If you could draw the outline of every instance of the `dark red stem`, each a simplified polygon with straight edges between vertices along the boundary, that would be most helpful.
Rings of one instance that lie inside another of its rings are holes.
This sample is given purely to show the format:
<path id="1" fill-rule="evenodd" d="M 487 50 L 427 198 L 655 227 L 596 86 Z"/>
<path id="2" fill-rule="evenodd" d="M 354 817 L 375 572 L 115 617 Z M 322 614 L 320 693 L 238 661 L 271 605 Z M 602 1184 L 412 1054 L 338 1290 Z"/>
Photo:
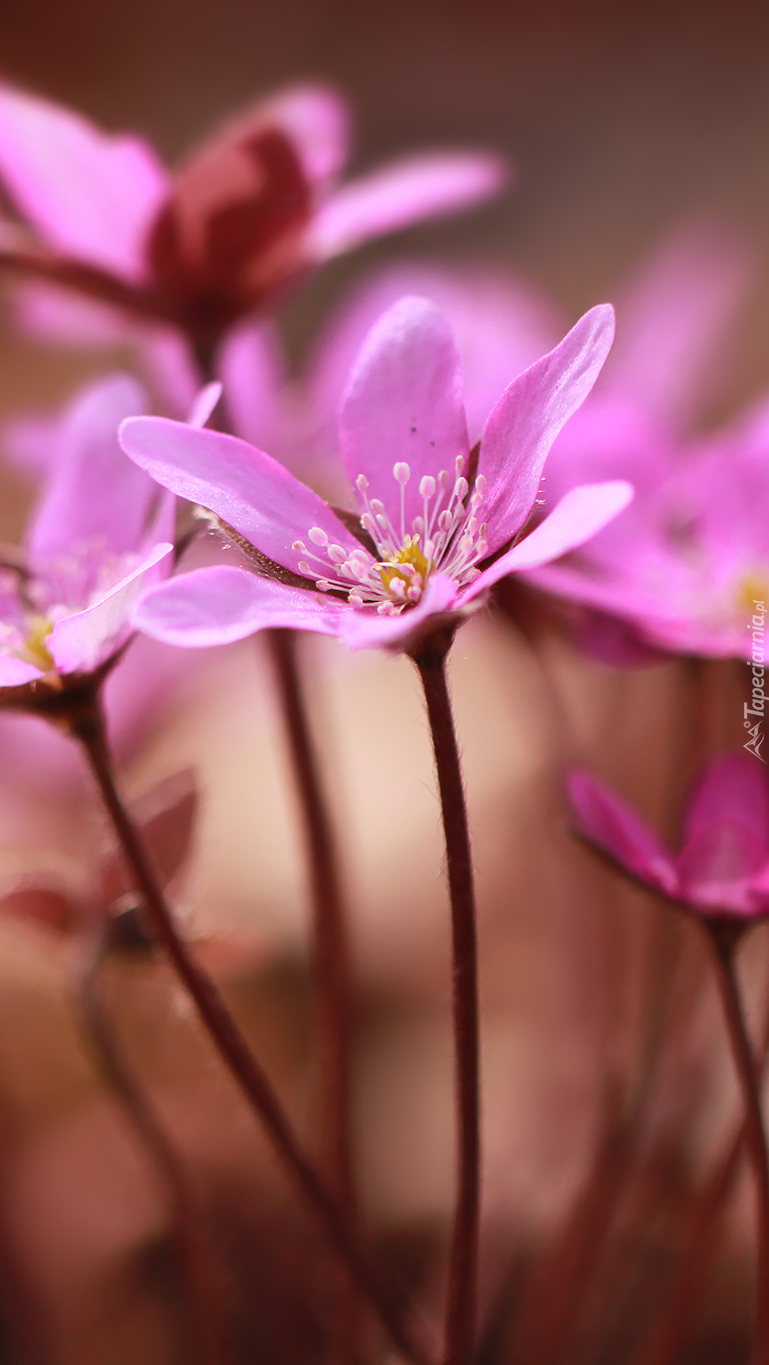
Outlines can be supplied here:
<path id="1" fill-rule="evenodd" d="M 150 1157 L 170 1198 L 176 1240 L 185 1278 L 185 1359 L 203 1365 L 220 1365 L 226 1358 L 224 1324 L 217 1274 L 206 1240 L 191 1184 L 183 1163 L 134 1077 L 107 1018 L 100 996 L 99 976 L 109 945 L 110 921 L 102 919 L 93 925 L 84 936 L 77 975 L 76 992 L 83 1019 L 103 1073 Z"/>
<path id="2" fill-rule="evenodd" d="M 268 1134 L 276 1152 L 293 1181 L 321 1221 L 338 1255 L 346 1264 L 360 1291 L 371 1301 L 394 1344 L 419 1365 L 430 1359 L 405 1324 L 402 1306 L 394 1302 L 389 1290 L 381 1281 L 355 1231 L 350 1227 L 335 1196 L 326 1188 L 302 1150 L 267 1075 L 257 1061 L 214 984 L 189 951 L 178 932 L 137 833 L 116 789 L 98 698 L 94 695 L 89 706 L 82 701 L 69 720 L 70 732 L 80 740 L 115 831 L 121 849 L 141 895 L 152 928 L 193 1001 L 212 1040 Z"/>
<path id="3" fill-rule="evenodd" d="M 303 693 L 295 633 L 287 630 L 267 631 L 296 783 L 307 849 L 313 917 L 315 970 L 317 991 L 317 1033 L 321 1091 L 324 1123 L 321 1144 L 323 1167 L 350 1226 L 358 1226 L 358 1210 L 355 1186 L 351 1107 L 352 976 L 347 926 L 336 845 L 321 780 Z M 354 1359 L 354 1301 L 341 1285 L 335 1315 L 336 1357 L 343 1360 Z"/>
<path id="4" fill-rule="evenodd" d="M 452 996 L 457 1106 L 458 1183 L 451 1249 L 445 1337 L 445 1365 L 467 1365 L 473 1354 L 475 1336 L 480 1199 L 480 1110 L 476 908 L 468 820 L 460 762 L 445 671 L 446 646 L 441 645 L 413 656 L 421 677 L 431 729 L 444 826 L 451 907 L 453 992 Z"/>
<path id="5" fill-rule="evenodd" d="M 756 1327 L 753 1359 L 755 1365 L 769 1365 L 769 1155 L 761 1102 L 760 1069 L 749 1039 L 735 968 L 734 957 L 739 935 L 714 923 L 707 925 L 711 942 L 726 1026 L 745 1107 L 745 1140 L 754 1178 L 756 1194 L 757 1224 Z"/>

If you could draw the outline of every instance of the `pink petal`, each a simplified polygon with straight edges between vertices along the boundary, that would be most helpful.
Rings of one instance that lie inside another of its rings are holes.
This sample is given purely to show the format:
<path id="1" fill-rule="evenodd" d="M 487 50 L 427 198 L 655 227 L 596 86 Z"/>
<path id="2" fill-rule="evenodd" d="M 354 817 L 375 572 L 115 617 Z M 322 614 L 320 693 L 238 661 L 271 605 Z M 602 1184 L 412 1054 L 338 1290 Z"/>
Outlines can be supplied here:
<path id="1" fill-rule="evenodd" d="M 131 613 L 143 590 L 158 579 L 165 567 L 169 567 L 173 546 L 167 542 L 155 546 L 142 563 L 100 598 L 84 610 L 62 619 L 55 624 L 47 643 L 58 670 L 61 674 L 92 671 L 123 643 L 131 631 Z"/>
<path id="2" fill-rule="evenodd" d="M 328 597 L 268 580 L 234 567 L 222 565 L 191 571 L 149 590 L 132 613 L 135 627 L 156 639 L 179 647 L 198 648 L 227 644 L 244 638 L 266 627 L 286 627 L 333 635 L 338 633 L 341 619 L 350 609 L 343 603 L 336 604 Z"/>
<path id="3" fill-rule="evenodd" d="M 207 424 L 222 396 L 222 384 L 217 381 L 213 381 L 202 388 L 196 395 L 187 416 L 187 424 L 192 427 L 199 428 L 204 428 Z"/>
<path id="4" fill-rule="evenodd" d="M 13 687 L 21 685 L 43 676 L 42 671 L 38 668 L 18 658 L 11 656 L 0 656 L 0 687 Z"/>
<path id="5" fill-rule="evenodd" d="M 421 295 L 436 303 L 450 324 L 460 356 L 464 375 L 464 397 L 471 446 L 480 436 L 487 416 L 512 375 L 519 374 L 553 345 L 553 340 L 563 332 L 544 299 L 511 273 L 475 267 L 445 271 L 423 261 L 406 261 L 377 270 L 349 290 L 333 313 L 310 357 L 308 389 L 318 431 L 319 450 L 326 454 L 336 446 L 336 433 L 333 425 L 341 396 L 363 340 L 379 317 L 405 295 Z"/>
<path id="6" fill-rule="evenodd" d="M 419 155 L 399 160 L 347 185 L 333 196 L 318 212 L 306 244 L 311 258 L 322 260 L 352 249 L 370 238 L 381 236 L 419 221 L 463 208 L 494 195 L 503 188 L 510 176 L 510 167 L 502 158 L 484 153 L 443 153 Z"/>
<path id="7" fill-rule="evenodd" d="M 680 227 L 664 241 L 621 303 L 622 333 L 610 363 L 612 388 L 656 418 L 680 427 L 690 419 L 697 405 L 710 398 L 713 381 L 719 378 L 727 355 L 728 327 L 746 296 L 755 264 L 746 241 L 706 223 L 690 223 Z"/>
<path id="8" fill-rule="evenodd" d="M 164 418 L 133 418 L 123 424 L 118 435 L 124 451 L 155 480 L 175 494 L 214 512 L 270 559 L 295 572 L 303 555 L 291 547 L 298 538 L 306 541 L 310 530 L 315 527 L 326 533 L 331 541 L 350 551 L 360 546 L 326 504 L 271 457 L 235 437 L 208 429 L 200 430 Z"/>
<path id="9" fill-rule="evenodd" d="M 309 84 L 287 88 L 261 104 L 265 122 L 277 124 L 290 138 L 299 154 L 307 179 L 320 187 L 337 177 L 348 159 L 350 142 L 350 122 L 348 106 L 345 100 L 330 87 Z"/>
<path id="10" fill-rule="evenodd" d="M 534 504 L 548 452 L 560 429 L 588 395 L 610 350 L 614 334 L 614 313 L 611 305 L 599 305 L 585 314 L 560 344 L 511 383 L 490 414 L 481 441 L 479 471 L 488 480 L 483 512 L 489 528 L 488 541 L 491 553 L 501 547 L 524 525 Z"/>
<path id="11" fill-rule="evenodd" d="M 498 559 L 479 576 L 463 596 L 463 600 L 470 600 L 510 573 L 533 568 L 546 564 L 585 543 L 626 507 L 635 495 L 631 485 L 620 479 L 598 484 L 583 485 L 564 495 L 548 517 L 527 536 Z"/>
<path id="12" fill-rule="evenodd" d="M 124 457 L 117 440 L 117 427 L 125 417 L 146 411 L 147 399 L 141 387 L 130 377 L 116 374 L 89 387 L 74 403 L 59 428 L 55 464 L 46 490 L 27 535 L 32 563 L 42 566 L 57 558 L 65 558 L 81 545 L 101 540 L 116 555 L 137 549 L 155 493 L 152 482 Z"/>
<path id="13" fill-rule="evenodd" d="M 0 174 L 21 211 L 53 247 L 85 261 L 92 262 L 138 283 L 143 275 L 143 246 L 147 229 L 168 191 L 169 177 L 150 146 L 138 137 L 106 135 L 79 115 L 48 102 L 31 97 L 5 86 L 0 89 Z"/>
<path id="14" fill-rule="evenodd" d="M 447 575 L 432 574 L 418 604 L 396 616 L 379 615 L 375 612 L 354 609 L 346 613 L 341 624 L 340 635 L 347 646 L 354 649 L 373 646 L 404 650 L 411 647 L 430 624 L 430 618 L 450 612 L 457 602 L 456 585 Z"/>
<path id="15" fill-rule="evenodd" d="M 570 801 L 578 819 L 580 828 L 587 838 L 635 876 L 666 895 L 673 897 L 678 896 L 678 880 L 671 856 L 657 836 L 624 801 L 586 770 L 574 770 L 569 775 L 567 784 Z"/>
<path id="16" fill-rule="evenodd" d="M 460 458 L 467 473 L 468 442 L 462 398 L 462 370 L 448 322 L 431 301 L 417 297 L 406 297 L 389 309 L 373 328 L 352 371 L 340 412 L 339 429 L 341 452 L 352 483 L 362 474 L 369 481 L 368 497 L 381 499 L 397 533 L 410 532 L 412 519 L 424 510 L 419 483 L 425 474 L 436 478 L 441 470 L 448 471 L 451 489 L 456 477 L 455 461 Z M 401 485 L 394 477 L 394 465 L 405 462 L 410 472 L 404 498 L 405 520 L 402 526 Z"/>
<path id="17" fill-rule="evenodd" d="M 283 435 L 283 410 L 281 392 L 287 382 L 286 368 L 275 331 L 269 324 L 256 324 L 250 321 L 231 329 L 225 340 L 219 357 L 218 370 L 223 383 L 224 399 L 230 427 L 238 436 L 256 446 L 280 454 Z"/>
<path id="18" fill-rule="evenodd" d="M 684 845 L 677 864 L 685 896 L 701 906 L 740 913 L 748 913 L 752 905 L 750 880 L 764 868 L 769 856 L 769 791 L 766 769 L 750 755 L 740 752 L 727 754 L 711 763 L 697 786 L 687 809 Z"/>

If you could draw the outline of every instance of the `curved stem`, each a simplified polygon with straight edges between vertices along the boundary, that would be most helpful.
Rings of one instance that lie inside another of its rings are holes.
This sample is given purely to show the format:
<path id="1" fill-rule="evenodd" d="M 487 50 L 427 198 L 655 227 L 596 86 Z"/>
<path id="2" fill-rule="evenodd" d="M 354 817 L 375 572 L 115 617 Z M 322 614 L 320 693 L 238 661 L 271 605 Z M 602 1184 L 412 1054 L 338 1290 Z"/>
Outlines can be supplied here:
<path id="1" fill-rule="evenodd" d="M 217 1273 L 207 1248 L 193 1192 L 183 1164 L 128 1066 L 108 1020 L 100 998 L 99 975 L 109 947 L 110 919 L 99 919 L 83 940 L 76 978 L 76 993 L 82 1016 L 105 1078 L 120 1101 L 151 1159 L 170 1197 L 178 1249 L 186 1280 L 186 1359 L 205 1365 L 219 1365 L 226 1357 L 222 1311 L 218 1299 Z"/>
<path id="2" fill-rule="evenodd" d="M 452 938 L 453 1014 L 457 1108 L 458 1182 L 450 1262 L 445 1343 L 445 1365 L 466 1365 L 472 1356 L 475 1333 L 480 1200 L 480 1111 L 476 909 L 469 831 L 461 768 L 445 672 L 446 648 L 438 646 L 413 656 L 422 681 L 432 736 L 444 826 L 451 907 Z"/>
<path id="3" fill-rule="evenodd" d="M 745 1139 L 755 1181 L 757 1214 L 757 1241 L 756 1326 L 753 1365 L 769 1365 L 769 1154 L 761 1103 L 760 1072 L 749 1038 L 735 971 L 734 956 L 738 935 L 733 932 L 723 932 L 722 926 L 711 922 L 707 927 L 712 947 L 727 1030 L 745 1107 Z"/>
<path id="4" fill-rule="evenodd" d="M 214 984 L 195 959 L 179 934 L 136 830 L 118 794 L 113 775 L 98 698 L 94 693 L 88 706 L 84 698 L 69 719 L 70 732 L 81 742 L 128 867 L 131 871 L 153 929 L 194 1002 L 207 1031 L 259 1120 L 265 1127 L 278 1157 L 325 1229 L 338 1255 L 346 1264 L 360 1290 L 374 1306 L 393 1343 L 420 1365 L 429 1358 L 405 1323 L 402 1304 L 395 1304 L 388 1288 L 381 1281 L 355 1231 L 350 1227 L 334 1195 L 329 1192 L 302 1150 L 269 1079 L 257 1061 Z"/>
<path id="5" fill-rule="evenodd" d="M 314 935 L 314 961 L 317 990 L 317 1028 L 323 1122 L 321 1141 L 322 1164 L 350 1227 L 358 1226 L 358 1208 L 355 1188 L 351 1104 L 351 1065 L 352 977 L 346 917 L 335 840 L 326 803 L 303 694 L 295 633 L 287 630 L 269 630 L 268 643 L 279 686 L 279 693 L 300 803 L 309 863 Z M 335 1358 L 346 1361 L 355 1359 L 355 1308 L 349 1282 L 340 1288 L 335 1306 Z"/>

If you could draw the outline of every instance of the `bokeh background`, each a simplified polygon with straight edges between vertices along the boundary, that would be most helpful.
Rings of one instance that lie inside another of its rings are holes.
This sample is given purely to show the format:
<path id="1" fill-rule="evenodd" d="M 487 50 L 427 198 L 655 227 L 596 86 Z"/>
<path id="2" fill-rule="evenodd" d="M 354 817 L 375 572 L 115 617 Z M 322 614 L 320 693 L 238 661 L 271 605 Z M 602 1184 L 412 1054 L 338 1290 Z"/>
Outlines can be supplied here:
<path id="1" fill-rule="evenodd" d="M 121 7 L 89 0 L 40 1 L 0 9 L 0 76 L 83 111 L 108 128 L 139 128 L 172 160 L 240 105 L 280 84 L 308 77 L 333 81 L 351 98 L 358 119 L 354 171 L 416 146 L 487 145 L 511 155 L 518 170 L 515 191 L 475 214 L 413 230 L 329 267 L 290 308 L 286 326 L 296 361 L 339 290 L 380 262 L 404 255 L 510 266 L 554 298 L 570 318 L 616 292 L 662 237 L 682 220 L 715 220 L 743 233 L 756 260 L 752 287 L 704 415 L 714 422 L 769 386 L 769 12 L 760 4 L 491 3 L 487 0 L 336 0 L 135 0 Z M 619 675 L 553 646 L 549 682 L 526 644 L 499 621 L 480 619 L 461 634 L 453 671 L 478 856 L 482 913 L 487 1173 L 485 1303 L 504 1285 L 514 1299 L 530 1260 L 559 1226 L 588 1169 L 609 1072 L 642 1072 L 652 1023 L 669 1024 L 654 965 L 677 960 L 680 936 L 638 893 L 622 891 L 590 867 L 563 830 L 558 778 L 566 756 L 597 757 L 604 771 L 671 828 L 683 781 L 675 768 L 684 683 L 674 665 Z M 308 644 L 315 710 L 350 881 L 360 993 L 359 1121 L 366 1206 L 383 1248 L 437 1297 L 452 1175 L 447 955 L 438 815 L 420 699 L 405 661 L 341 657 L 334 646 Z M 72 944 L 17 917 L 0 925 L 0 1108 L 7 1112 L 6 1221 L 60 1365 L 152 1365 L 174 1358 L 175 1289 L 163 1195 L 99 1079 L 70 1003 Z M 132 796 L 183 766 L 198 768 L 203 804 L 195 856 L 176 896 L 307 1135 L 312 1133 L 314 1099 L 302 852 L 265 657 L 248 641 L 212 663 L 195 654 L 179 669 L 149 739 L 127 755 L 122 778 Z M 114 1007 L 139 1068 L 194 1172 L 229 1273 L 245 1360 L 314 1359 L 313 1321 L 297 1320 L 292 1288 L 307 1275 L 308 1239 L 279 1176 L 160 966 L 132 961 L 111 967 Z M 605 1289 L 617 1311 L 595 1340 L 586 1328 L 569 1360 L 625 1359 L 628 1332 L 640 1331 L 639 1284 L 650 1303 L 676 1243 L 676 1213 L 735 1103 L 693 941 L 681 978 L 698 1002 L 678 1082 L 661 1084 L 650 1125 L 650 1152 L 670 1129 L 670 1164 L 619 1219 L 620 1268 Z M 78 888 L 103 832 L 82 791 L 74 800 L 58 770 L 45 791 L 6 780 L 0 798 L 2 871 L 6 884 L 37 869 Z M 0 416 L 61 402 L 104 358 L 35 347 L 4 326 L 0 336 Z M 749 1301 L 749 1222 L 739 1218 L 700 1330 L 701 1359 L 742 1360 Z M 33 490 L 10 469 L 0 476 L 0 539 L 17 538 Z M 642 1233 L 649 1208 L 665 1212 L 667 1232 Z M 14 1315 L 8 1312 L 7 1359 L 15 1358 Z M 255 1229 L 271 1254 L 254 1253 Z"/>

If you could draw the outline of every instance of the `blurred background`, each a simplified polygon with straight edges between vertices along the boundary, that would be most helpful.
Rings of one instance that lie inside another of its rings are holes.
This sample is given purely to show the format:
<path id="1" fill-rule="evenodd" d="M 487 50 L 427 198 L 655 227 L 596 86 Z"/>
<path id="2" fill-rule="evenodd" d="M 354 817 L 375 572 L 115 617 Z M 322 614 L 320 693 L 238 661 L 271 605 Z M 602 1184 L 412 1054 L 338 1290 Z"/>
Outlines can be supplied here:
<path id="1" fill-rule="evenodd" d="M 682 220 L 711 219 L 744 233 L 756 255 L 754 282 L 703 418 L 716 422 L 769 386 L 769 12 L 761 3 L 506 4 L 480 0 L 279 0 L 135 0 L 123 7 L 86 0 L 3 7 L 0 75 L 116 129 L 138 128 L 173 162 L 228 114 L 271 88 L 308 77 L 334 82 L 351 100 L 358 125 L 353 172 L 419 146 L 482 145 L 508 153 L 518 169 L 514 191 L 482 210 L 385 240 L 327 268 L 290 307 L 286 328 L 296 361 L 339 291 L 378 263 L 405 256 L 509 266 L 554 299 L 569 319 L 616 292 L 665 235 Z M 500 1306 L 485 1360 L 584 1364 L 637 1359 L 703 1168 L 733 1117 L 734 1096 L 695 937 L 593 867 L 565 834 L 559 784 L 565 757 L 590 758 L 672 830 L 682 783 L 675 767 L 684 682 L 675 663 L 627 674 L 579 660 L 562 641 L 550 646 L 547 678 L 527 643 L 497 619 L 481 618 L 462 632 L 452 667 L 479 867 L 482 931 L 487 1166 L 484 1310 Z M 439 819 L 420 697 L 405 660 L 341 656 L 334 645 L 308 642 L 316 717 L 349 878 L 360 1001 L 358 1119 L 365 1204 L 382 1252 L 438 1303 L 452 1178 L 447 942 Z M 176 1359 L 177 1286 L 163 1194 L 101 1081 L 71 1005 L 72 945 L 51 929 L 16 916 L 0 922 L 0 1113 L 6 1111 L 5 1235 L 42 1329 L 38 1343 L 23 1335 L 10 1270 L 1 1293 L 7 1359 L 73 1365 L 153 1365 Z M 190 869 L 175 885 L 178 903 L 310 1141 L 314 1110 L 305 881 L 267 659 L 248 641 L 214 659 L 185 655 L 149 738 L 126 753 L 122 780 L 132 796 L 186 766 L 197 768 L 202 811 Z M 311 1283 L 318 1303 L 328 1288 L 306 1270 L 317 1248 L 243 1109 L 161 966 L 133 958 L 110 965 L 111 1000 L 132 1057 L 190 1165 L 216 1241 L 242 1362 L 318 1359 L 316 1309 L 296 1310 L 296 1285 Z M 642 1074 L 656 1026 L 677 1036 L 676 1064 L 660 1082 L 641 1152 L 628 1159 L 627 1180 L 644 1177 L 611 1225 L 615 1259 L 563 1353 L 539 1357 L 509 1327 L 510 1313 L 545 1264 L 590 1170 L 612 1079 Z M 5 886 L 35 875 L 81 891 L 104 830 L 60 755 L 48 784 L 27 783 L 17 758 L 0 795 L 0 845 Z M 696 1333 L 696 1360 L 743 1361 L 750 1321 L 750 1217 L 743 1189 Z M 0 336 L 0 418 L 35 405 L 55 409 L 105 358 L 37 346 L 3 326 Z M 10 468 L 1 477 L 0 539 L 17 539 L 33 490 Z M 663 981 L 677 970 L 690 1002 L 684 1041 Z M 763 942 L 751 965 L 756 992 L 762 987 Z"/>

